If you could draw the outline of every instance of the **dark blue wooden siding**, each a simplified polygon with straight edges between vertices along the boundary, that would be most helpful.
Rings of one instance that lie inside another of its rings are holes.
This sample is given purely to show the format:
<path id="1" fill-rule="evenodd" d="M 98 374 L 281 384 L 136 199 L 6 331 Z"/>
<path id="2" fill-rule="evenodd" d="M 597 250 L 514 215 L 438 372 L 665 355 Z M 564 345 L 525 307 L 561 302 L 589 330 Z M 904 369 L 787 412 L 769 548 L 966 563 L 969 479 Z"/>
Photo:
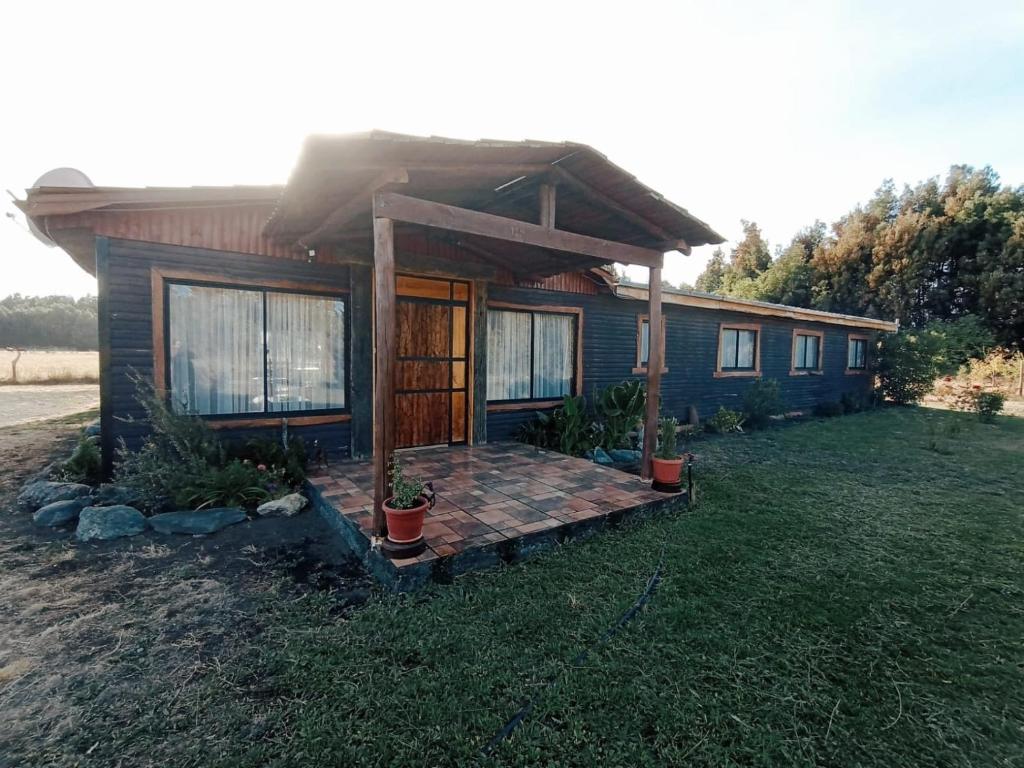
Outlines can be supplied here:
<path id="1" fill-rule="evenodd" d="M 113 445 L 122 437 L 130 447 L 137 446 L 148 430 L 143 413 L 135 398 L 135 387 L 130 378 L 133 371 L 151 381 L 153 374 L 153 340 L 151 289 L 151 267 L 202 273 L 213 279 L 255 284 L 262 280 L 289 280 L 317 285 L 326 291 L 349 292 L 349 273 L 347 268 L 249 255 L 123 240 L 101 241 L 98 247 L 105 252 L 100 280 L 106 295 L 105 333 L 110 352 L 110 365 L 102 383 L 103 401 L 104 446 Z M 350 423 L 335 424 L 289 428 L 290 433 L 300 434 L 309 442 L 317 438 L 334 455 L 347 455 L 350 449 Z M 250 429 L 222 429 L 218 433 L 231 438 L 263 434 L 280 435 L 280 430 Z M 353 319 L 352 328 L 363 327 Z"/>
<path id="2" fill-rule="evenodd" d="M 816 403 L 838 400 L 845 391 L 869 391 L 870 376 L 846 375 L 847 334 L 865 332 L 854 328 L 666 304 L 666 372 L 661 380 L 664 409 L 685 421 L 689 405 L 696 407 L 702 420 L 711 416 L 721 405 L 739 410 L 745 389 L 750 386 L 752 378 L 716 378 L 719 327 L 722 322 L 753 323 L 761 325 L 761 376 L 778 380 L 788 410 L 810 410 Z M 646 302 L 603 296 L 586 296 L 545 291 L 492 287 L 489 300 L 531 305 L 579 306 L 583 308 L 583 394 L 590 398 L 594 390 L 632 378 L 643 378 L 632 372 L 636 362 L 636 317 L 647 312 Z M 793 328 L 803 328 L 824 332 L 824 371 L 822 375 L 790 376 Z M 488 413 L 487 432 L 489 441 L 513 437 L 519 425 L 533 416 L 533 410 Z"/>

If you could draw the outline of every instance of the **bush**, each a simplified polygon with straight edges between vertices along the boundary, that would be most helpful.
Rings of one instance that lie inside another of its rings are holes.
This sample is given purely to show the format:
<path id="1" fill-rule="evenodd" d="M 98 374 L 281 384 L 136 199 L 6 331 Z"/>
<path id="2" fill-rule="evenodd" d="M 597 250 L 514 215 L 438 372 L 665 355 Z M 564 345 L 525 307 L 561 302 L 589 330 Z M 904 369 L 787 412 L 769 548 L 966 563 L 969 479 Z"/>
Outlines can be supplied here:
<path id="1" fill-rule="evenodd" d="M 615 385 L 610 385 L 594 396 L 596 419 L 599 428 L 596 435 L 599 445 L 606 450 L 632 447 L 629 443 L 629 434 L 638 428 L 642 421 L 646 406 L 646 387 L 641 380 L 631 380 Z"/>
<path id="2" fill-rule="evenodd" d="M 873 399 L 869 394 L 857 391 L 843 393 L 840 399 L 840 403 L 845 413 L 856 413 L 870 409 L 873 405 Z"/>
<path id="3" fill-rule="evenodd" d="M 980 421 L 987 423 L 993 423 L 996 417 L 1003 409 L 1005 402 L 1005 395 L 999 392 L 982 390 L 978 384 L 961 391 L 956 397 L 955 406 L 961 410 L 976 413 Z"/>
<path id="4" fill-rule="evenodd" d="M 86 436 L 82 436 L 69 459 L 61 467 L 60 476 L 64 481 L 91 484 L 98 484 L 101 479 L 102 466 L 101 461 L 101 453 L 95 441 Z"/>
<path id="5" fill-rule="evenodd" d="M 835 417 L 843 415 L 844 411 L 844 405 L 840 402 L 822 402 L 817 404 L 814 409 L 814 415 L 821 417 Z"/>
<path id="6" fill-rule="evenodd" d="M 174 498 L 176 506 L 198 509 L 227 506 L 249 507 L 255 506 L 271 497 L 271 488 L 277 489 L 278 485 L 275 480 L 279 479 L 265 468 L 261 469 L 247 461 L 233 459 L 222 467 L 209 466 L 198 476 L 191 478 L 176 491 Z"/>
<path id="7" fill-rule="evenodd" d="M 983 357 L 996 343 L 994 334 L 982 322 L 976 315 L 966 315 L 954 320 L 938 320 L 927 324 L 921 332 L 935 337 L 937 344 L 936 364 L 940 375 L 951 375 L 972 359 Z"/>
<path id="8" fill-rule="evenodd" d="M 757 378 L 747 389 L 744 395 L 743 410 L 747 424 L 754 428 L 762 428 L 770 424 L 770 417 L 784 411 L 778 381 L 773 379 L 765 379 Z"/>
<path id="9" fill-rule="evenodd" d="M 657 449 L 655 453 L 655 457 L 663 460 L 674 460 L 679 458 L 679 454 L 677 448 L 677 434 L 678 422 L 676 418 L 672 417 L 664 417 L 659 420 L 659 437 Z"/>
<path id="10" fill-rule="evenodd" d="M 725 434 L 733 432 L 742 432 L 742 426 L 744 422 L 743 414 L 721 406 L 714 416 L 708 420 L 707 425 L 709 429 L 720 434 Z"/>
<path id="11" fill-rule="evenodd" d="M 588 415 L 585 398 L 581 395 L 576 397 L 567 395 L 563 399 L 563 404 L 548 414 L 538 411 L 534 419 L 520 426 L 518 436 L 519 440 L 538 447 L 552 449 L 571 456 L 580 456 L 594 447 L 598 432 L 593 421 Z"/>
<path id="12" fill-rule="evenodd" d="M 241 443 L 227 446 L 229 457 L 248 461 L 253 464 L 276 468 L 283 471 L 282 478 L 285 483 L 292 486 L 300 485 L 306 478 L 307 451 L 304 441 L 296 435 L 290 435 L 286 449 L 279 441 L 264 437 L 250 438 Z"/>
<path id="13" fill-rule="evenodd" d="M 934 334 L 903 331 L 885 336 L 881 340 L 875 360 L 875 368 L 878 380 L 878 390 L 881 397 L 900 405 L 916 403 L 931 390 L 939 369 L 939 361 L 942 348 L 942 340 Z"/>

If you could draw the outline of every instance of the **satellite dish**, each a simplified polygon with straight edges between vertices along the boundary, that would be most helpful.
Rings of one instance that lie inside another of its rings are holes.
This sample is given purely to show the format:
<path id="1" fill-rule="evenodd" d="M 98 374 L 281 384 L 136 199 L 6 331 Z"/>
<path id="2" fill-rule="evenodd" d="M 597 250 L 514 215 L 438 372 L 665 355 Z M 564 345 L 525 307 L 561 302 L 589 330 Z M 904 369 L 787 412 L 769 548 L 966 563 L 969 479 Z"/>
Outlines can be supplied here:
<path id="1" fill-rule="evenodd" d="M 50 170 L 39 177 L 33 185 L 31 189 L 37 189 L 49 187 L 76 188 L 90 188 L 94 186 L 86 174 L 74 168 L 66 167 L 61 167 Z M 56 243 L 45 233 L 38 228 L 31 217 L 27 217 L 28 226 L 33 235 L 48 247 L 55 247 Z"/>

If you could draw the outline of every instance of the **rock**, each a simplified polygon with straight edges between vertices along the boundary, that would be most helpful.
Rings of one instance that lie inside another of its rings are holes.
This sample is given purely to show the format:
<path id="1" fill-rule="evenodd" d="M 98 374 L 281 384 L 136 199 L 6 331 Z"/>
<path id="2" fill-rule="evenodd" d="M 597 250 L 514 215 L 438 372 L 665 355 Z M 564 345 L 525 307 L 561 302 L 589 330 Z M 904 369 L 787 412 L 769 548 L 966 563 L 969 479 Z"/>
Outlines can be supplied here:
<path id="1" fill-rule="evenodd" d="M 608 452 L 609 457 L 616 463 L 635 463 L 640 461 L 642 456 L 642 452 L 638 450 L 618 449 L 613 449 Z"/>
<path id="2" fill-rule="evenodd" d="M 90 437 L 99 436 L 101 433 L 101 429 L 99 419 L 84 427 L 83 433 L 86 437 Z"/>
<path id="3" fill-rule="evenodd" d="M 142 497 L 140 493 L 134 489 L 123 486 L 104 484 L 93 494 L 92 506 L 138 506 L 142 501 Z"/>
<path id="4" fill-rule="evenodd" d="M 77 519 L 86 502 L 81 499 L 70 499 L 51 503 L 40 508 L 33 514 L 33 521 L 37 526 L 46 527 L 57 527 L 73 521 Z"/>
<path id="5" fill-rule="evenodd" d="M 43 480 L 30 483 L 23 488 L 17 499 L 19 507 L 26 511 L 34 512 L 40 508 L 55 502 L 85 497 L 92 493 L 92 488 L 87 485 L 76 483 L 57 482 Z"/>
<path id="6" fill-rule="evenodd" d="M 278 499 L 266 502 L 258 507 L 256 511 L 260 516 L 271 515 L 282 515 L 288 517 L 298 514 L 307 504 L 307 500 L 301 493 L 292 493 Z"/>
<path id="7" fill-rule="evenodd" d="M 599 447 L 597 447 L 591 452 L 591 460 L 597 464 L 606 465 L 610 465 L 614 463 L 609 454 Z"/>
<path id="8" fill-rule="evenodd" d="M 155 515 L 149 518 L 149 524 L 156 531 L 163 534 L 189 534 L 193 535 L 214 533 L 230 525 L 241 522 L 247 518 L 243 509 L 235 507 L 223 507 L 191 511 L 187 510 L 170 512 Z"/>
<path id="9" fill-rule="evenodd" d="M 135 508 L 123 505 L 102 507 L 90 506 L 81 510 L 75 536 L 81 541 L 102 541 L 137 535 L 146 529 L 146 518 Z"/>

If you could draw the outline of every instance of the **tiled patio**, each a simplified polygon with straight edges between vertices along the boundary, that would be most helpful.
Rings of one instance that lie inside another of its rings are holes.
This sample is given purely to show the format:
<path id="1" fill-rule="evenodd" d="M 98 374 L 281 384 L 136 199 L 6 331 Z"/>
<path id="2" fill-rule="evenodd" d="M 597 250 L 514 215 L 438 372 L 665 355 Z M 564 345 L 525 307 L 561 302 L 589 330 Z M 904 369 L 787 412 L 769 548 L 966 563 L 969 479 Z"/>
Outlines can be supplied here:
<path id="1" fill-rule="evenodd" d="M 370 547 L 373 482 L 371 461 L 335 464 L 309 478 L 314 501 L 321 512 L 378 577 L 396 587 L 405 587 L 513 559 L 546 546 L 614 524 L 627 515 L 649 512 L 679 503 L 681 496 L 656 492 L 636 476 L 579 459 L 517 443 L 497 443 L 476 447 L 441 447 L 401 452 L 407 475 L 433 481 L 437 500 L 423 527 L 427 550 L 416 558 L 389 560 Z"/>

